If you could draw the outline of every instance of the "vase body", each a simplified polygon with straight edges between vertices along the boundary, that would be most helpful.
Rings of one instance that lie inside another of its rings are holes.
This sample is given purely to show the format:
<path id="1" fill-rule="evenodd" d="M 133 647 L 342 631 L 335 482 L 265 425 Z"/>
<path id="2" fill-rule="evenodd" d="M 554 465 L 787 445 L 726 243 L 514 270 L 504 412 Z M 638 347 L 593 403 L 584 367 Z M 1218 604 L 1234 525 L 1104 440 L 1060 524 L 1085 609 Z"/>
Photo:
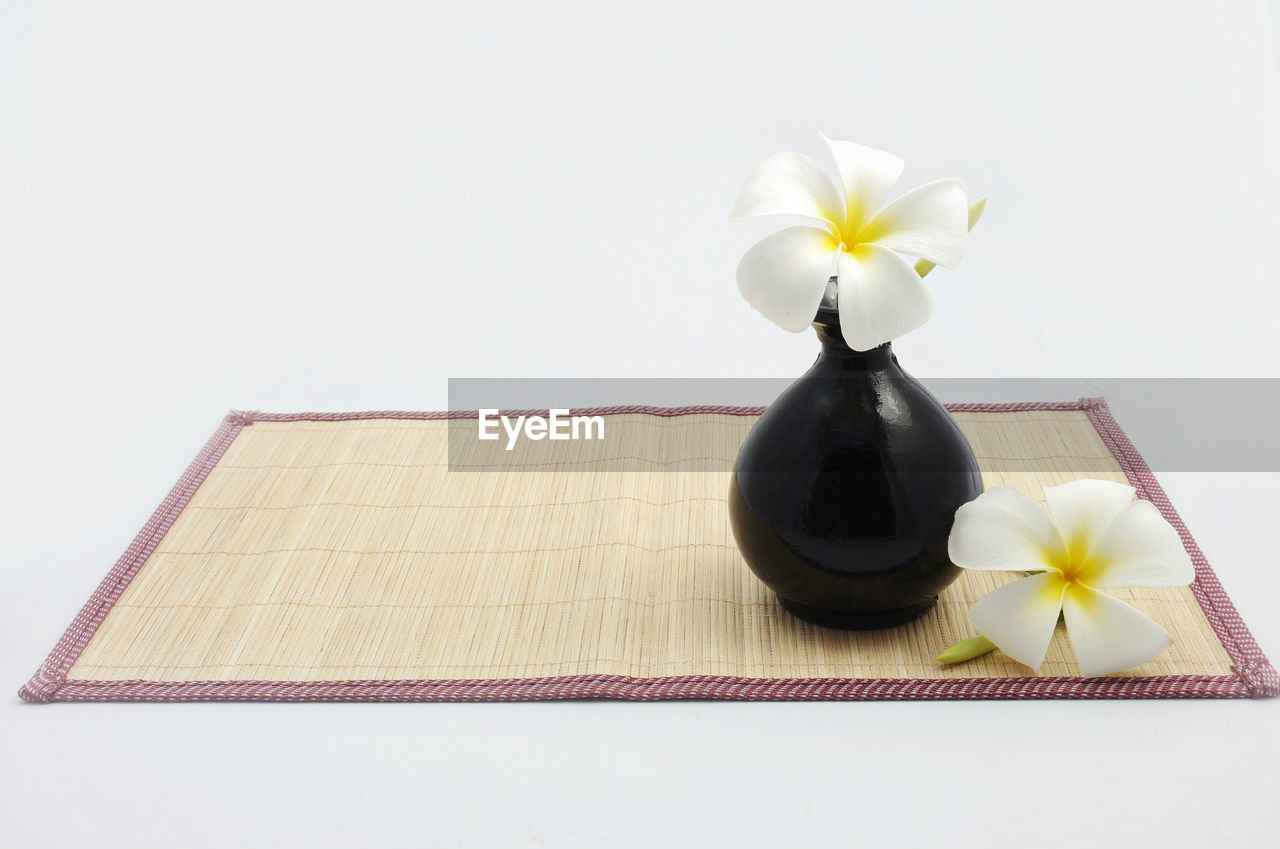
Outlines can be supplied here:
<path id="1" fill-rule="evenodd" d="M 747 564 L 792 613 L 819 624 L 847 628 L 878 628 L 901 624 L 926 612 L 961 571 L 948 558 L 947 541 L 957 508 L 982 493 L 981 476 L 972 450 L 952 416 L 921 384 L 902 370 L 888 344 L 864 353 L 850 349 L 841 338 L 836 311 L 823 308 L 813 322 L 823 348 L 813 367 L 789 388 L 758 419 L 740 449 L 731 482 L 729 512 L 734 535 Z"/>

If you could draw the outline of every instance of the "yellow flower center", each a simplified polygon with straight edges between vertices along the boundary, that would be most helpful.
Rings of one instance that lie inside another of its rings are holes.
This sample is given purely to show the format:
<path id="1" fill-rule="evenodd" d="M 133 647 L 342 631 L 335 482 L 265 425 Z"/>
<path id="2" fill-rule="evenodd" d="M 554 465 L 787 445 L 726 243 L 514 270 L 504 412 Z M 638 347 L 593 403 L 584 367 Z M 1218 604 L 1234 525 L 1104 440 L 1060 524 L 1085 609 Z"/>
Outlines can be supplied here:
<path id="1" fill-rule="evenodd" d="M 831 248 L 853 253 L 855 248 L 860 244 L 876 241 L 878 237 L 885 235 L 883 223 L 873 219 L 868 221 L 866 211 L 859 202 L 851 201 L 846 209 L 831 212 L 826 216 L 831 233 Z"/>
<path id="2" fill-rule="evenodd" d="M 1067 542 L 1062 551 L 1051 553 L 1046 558 L 1047 565 L 1060 572 L 1067 585 L 1088 585 L 1098 573 L 1100 565 L 1090 554 L 1079 539 Z"/>
<path id="3" fill-rule="evenodd" d="M 833 250 L 838 249 L 852 254 L 858 244 L 869 241 L 861 226 L 849 226 L 853 216 L 849 216 L 833 216 L 829 217 L 830 237 L 829 247 Z"/>
<path id="4" fill-rule="evenodd" d="M 1061 572 L 1065 581 L 1072 584 L 1076 583 L 1081 579 L 1084 569 L 1083 564 L 1078 564 L 1073 561 L 1069 561 L 1061 564 Z"/>

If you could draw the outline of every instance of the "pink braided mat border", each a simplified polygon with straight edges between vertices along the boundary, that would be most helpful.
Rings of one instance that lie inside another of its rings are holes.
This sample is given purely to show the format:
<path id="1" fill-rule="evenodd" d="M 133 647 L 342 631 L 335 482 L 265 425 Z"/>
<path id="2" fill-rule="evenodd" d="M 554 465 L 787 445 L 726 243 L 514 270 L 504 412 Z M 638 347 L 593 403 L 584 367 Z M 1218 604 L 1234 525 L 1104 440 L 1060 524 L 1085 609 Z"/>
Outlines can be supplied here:
<path id="1" fill-rule="evenodd" d="M 1003 412 L 1045 410 L 1084 410 L 1142 498 L 1152 501 L 1179 533 L 1196 566 L 1195 597 L 1234 664 L 1234 676 L 1084 677 L 1033 677 L 946 679 L 771 679 L 705 675 L 644 678 L 604 675 L 583 675 L 499 680 L 209 681 L 174 682 L 69 680 L 66 676 L 108 612 L 240 431 L 258 421 L 337 421 L 367 419 L 445 419 L 475 417 L 477 411 L 312 413 L 282 414 L 235 412 L 228 415 L 91 597 L 36 674 L 18 693 L 25 700 L 42 703 L 54 701 L 512 701 L 578 698 L 607 698 L 642 701 L 673 699 L 715 699 L 760 701 L 1099 698 L 1255 698 L 1280 695 L 1280 677 L 1257 645 L 1197 545 L 1150 470 L 1099 397 L 1076 401 L 947 405 L 952 412 Z M 672 416 L 704 413 L 749 416 L 762 414 L 763 407 L 690 406 L 684 407 L 615 406 L 572 410 L 575 415 L 641 414 Z M 523 410 L 505 414 L 536 414 L 543 410 Z"/>

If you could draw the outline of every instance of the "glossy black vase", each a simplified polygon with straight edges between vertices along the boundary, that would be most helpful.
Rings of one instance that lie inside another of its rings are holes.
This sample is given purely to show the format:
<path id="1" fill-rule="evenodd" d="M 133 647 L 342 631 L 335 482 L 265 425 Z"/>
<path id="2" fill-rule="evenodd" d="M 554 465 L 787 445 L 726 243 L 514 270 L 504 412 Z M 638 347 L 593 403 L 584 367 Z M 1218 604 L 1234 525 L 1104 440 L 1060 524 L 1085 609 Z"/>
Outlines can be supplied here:
<path id="1" fill-rule="evenodd" d="M 981 476 L 970 445 L 949 413 L 921 384 L 902 370 L 888 343 L 865 353 L 850 349 L 841 338 L 837 311 L 822 307 L 813 323 L 823 347 L 815 365 L 768 408 L 749 433 L 736 460 L 728 510 L 736 540 L 750 568 L 795 616 L 823 625 L 845 628 L 883 628 L 909 621 L 928 611 L 961 570 L 948 560 L 947 540 L 957 508 L 982 493 Z"/>

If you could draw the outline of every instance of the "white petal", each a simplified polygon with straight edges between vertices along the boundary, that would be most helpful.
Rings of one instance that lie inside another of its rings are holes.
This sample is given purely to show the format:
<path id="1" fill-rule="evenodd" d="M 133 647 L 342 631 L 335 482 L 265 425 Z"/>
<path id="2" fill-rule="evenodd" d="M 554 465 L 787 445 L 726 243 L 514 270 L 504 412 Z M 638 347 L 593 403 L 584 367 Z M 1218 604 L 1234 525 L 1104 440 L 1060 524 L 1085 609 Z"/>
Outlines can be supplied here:
<path id="1" fill-rule="evenodd" d="M 1084 582 L 1096 587 L 1186 586 L 1195 578 L 1194 566 L 1177 532 L 1150 501 L 1135 501 L 1125 507 L 1095 542 L 1092 548 Z"/>
<path id="2" fill-rule="evenodd" d="M 871 242 L 948 267 L 956 265 L 963 256 L 968 230 L 968 208 L 963 182 L 953 179 L 945 179 L 923 185 L 903 195 L 879 212 L 856 237 L 857 242 Z"/>
<path id="3" fill-rule="evenodd" d="M 785 152 L 768 157 L 752 171 L 738 197 L 730 216 L 731 222 L 768 215 L 794 215 L 807 217 L 830 223 L 837 230 L 844 220 L 844 205 L 839 190 L 815 161 L 804 154 Z"/>
<path id="4" fill-rule="evenodd" d="M 1135 499 L 1134 487 L 1109 481 L 1086 479 L 1074 481 L 1055 487 L 1045 487 L 1044 491 L 1049 510 L 1071 554 L 1072 559 L 1078 564 L 1084 563 L 1093 545 L 1115 518 Z"/>
<path id="5" fill-rule="evenodd" d="M 738 266 L 737 277 L 740 291 L 750 304 L 768 318 L 789 331 L 798 332 L 810 327 L 835 265 L 836 246 L 833 236 L 825 230 L 802 226 L 784 229 L 760 241 L 745 253 Z"/>
<path id="6" fill-rule="evenodd" d="M 1082 675 L 1091 677 L 1109 674 L 1140 665 L 1156 657 L 1171 644 L 1172 638 L 1161 626 L 1131 606 L 1087 587 L 1075 584 L 1067 591 L 1063 604 L 1064 617 L 1070 642 Z"/>
<path id="7" fill-rule="evenodd" d="M 856 232 L 883 206 L 893 185 L 897 182 L 904 167 L 904 161 L 896 155 L 852 142 L 828 139 L 824 134 L 823 139 L 827 143 L 840 175 L 845 199 L 849 230 Z"/>
<path id="8" fill-rule="evenodd" d="M 961 506 L 957 512 L 949 540 L 949 555 L 954 564 L 968 569 L 1006 571 L 1055 569 L 1062 549 L 1061 537 L 1042 508 L 1020 492 L 1006 487 L 996 487 L 986 491 L 975 500 Z"/>
<path id="9" fill-rule="evenodd" d="M 876 245 L 856 245 L 853 252 L 841 251 L 838 260 L 838 306 L 842 336 L 853 350 L 870 350 L 920 326 L 929 319 L 933 311 L 933 298 L 917 273 L 903 258 L 889 249 Z"/>
<path id="10" fill-rule="evenodd" d="M 1046 572 L 1024 578 L 999 588 L 981 599 L 969 609 L 969 617 L 974 628 L 1012 658 L 1036 670 L 1042 664 L 1057 623 L 1066 584 L 1061 575 L 1055 572 Z"/>

